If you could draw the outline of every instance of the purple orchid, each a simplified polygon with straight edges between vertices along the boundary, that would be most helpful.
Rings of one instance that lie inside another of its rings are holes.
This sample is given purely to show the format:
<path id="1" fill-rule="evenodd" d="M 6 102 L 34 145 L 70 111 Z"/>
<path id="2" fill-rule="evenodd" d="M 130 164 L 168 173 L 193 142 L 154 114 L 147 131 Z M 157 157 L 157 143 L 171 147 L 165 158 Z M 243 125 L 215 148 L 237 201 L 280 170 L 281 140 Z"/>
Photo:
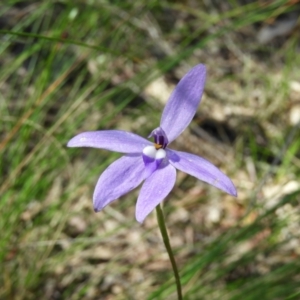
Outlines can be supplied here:
<path id="1" fill-rule="evenodd" d="M 176 169 L 187 173 L 224 191 L 233 196 L 237 195 L 236 188 L 229 178 L 210 162 L 203 158 L 189 153 L 172 150 L 166 147 L 184 131 L 194 116 L 201 99 L 205 83 L 206 69 L 204 65 L 200 64 L 191 69 L 180 81 L 171 95 L 162 114 L 160 126 L 152 131 L 149 137 L 154 137 L 154 143 L 135 134 L 120 130 L 109 130 L 86 132 L 80 133 L 68 142 L 68 147 L 94 147 L 126 154 L 114 162 L 103 172 L 98 181 L 94 192 L 93 199 L 94 208 L 97 213 L 107 205 L 138 186 L 144 181 L 139 194 L 136 206 L 136 218 L 138 222 L 142 223 L 147 215 L 169 194 L 175 184 L 176 176 Z"/>

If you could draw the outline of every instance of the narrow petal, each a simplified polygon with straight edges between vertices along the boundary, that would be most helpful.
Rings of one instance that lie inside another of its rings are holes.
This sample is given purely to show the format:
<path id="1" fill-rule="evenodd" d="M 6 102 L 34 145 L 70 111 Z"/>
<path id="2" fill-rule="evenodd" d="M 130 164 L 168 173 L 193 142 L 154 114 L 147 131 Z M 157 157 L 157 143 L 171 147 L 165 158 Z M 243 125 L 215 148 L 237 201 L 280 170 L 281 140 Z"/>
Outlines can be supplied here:
<path id="1" fill-rule="evenodd" d="M 148 145 L 152 145 L 151 142 L 135 134 L 129 132 L 118 130 L 106 130 L 102 131 L 97 131 L 85 132 L 81 133 L 74 137 L 68 142 L 67 147 L 90 147 L 104 149 L 117 152 L 124 153 L 142 153 L 143 148 Z"/>
<path id="2" fill-rule="evenodd" d="M 162 164 L 150 177 L 146 179 L 142 187 L 137 201 L 136 208 L 136 218 L 138 222 L 142 223 L 147 215 L 169 194 L 173 187 L 175 183 L 176 177 L 176 171 L 174 167 L 170 164 L 164 165 Z"/>
<path id="3" fill-rule="evenodd" d="M 191 69 L 179 82 L 170 97 L 168 101 L 162 114 L 160 125 L 165 132 L 167 136 L 169 143 L 171 142 L 182 133 L 191 121 L 195 114 L 201 99 L 205 83 L 206 73 L 206 69 L 204 65 L 200 64 Z"/>
<path id="4" fill-rule="evenodd" d="M 143 180 L 144 168 L 144 164 L 143 160 L 141 156 L 123 156 L 111 164 L 101 175 L 97 183 L 94 193 L 93 198 L 94 208 L 96 212 L 100 211 L 102 209 L 107 205 L 121 196 L 127 193 L 138 186 Z"/>
<path id="5" fill-rule="evenodd" d="M 180 170 L 214 186 L 224 191 L 233 196 L 237 196 L 237 192 L 235 187 L 231 180 L 222 172 L 210 162 L 203 158 L 189 153 L 176 151 L 167 149 L 167 155 L 171 164 L 176 168 Z"/>

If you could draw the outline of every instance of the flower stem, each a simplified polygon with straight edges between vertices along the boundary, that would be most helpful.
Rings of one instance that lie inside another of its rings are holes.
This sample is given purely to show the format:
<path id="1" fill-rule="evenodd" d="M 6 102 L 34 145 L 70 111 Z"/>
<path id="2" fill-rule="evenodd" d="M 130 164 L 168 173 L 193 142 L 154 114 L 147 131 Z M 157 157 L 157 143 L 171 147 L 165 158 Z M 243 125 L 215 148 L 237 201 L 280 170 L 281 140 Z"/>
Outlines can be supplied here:
<path id="1" fill-rule="evenodd" d="M 156 207 L 156 208 L 158 224 L 163 240 L 164 243 L 169 256 L 170 261 L 172 265 L 174 275 L 177 289 L 178 300 L 182 300 L 182 290 L 178 270 L 175 259 L 173 254 L 168 235 L 165 222 L 164 216 L 160 204 Z"/>

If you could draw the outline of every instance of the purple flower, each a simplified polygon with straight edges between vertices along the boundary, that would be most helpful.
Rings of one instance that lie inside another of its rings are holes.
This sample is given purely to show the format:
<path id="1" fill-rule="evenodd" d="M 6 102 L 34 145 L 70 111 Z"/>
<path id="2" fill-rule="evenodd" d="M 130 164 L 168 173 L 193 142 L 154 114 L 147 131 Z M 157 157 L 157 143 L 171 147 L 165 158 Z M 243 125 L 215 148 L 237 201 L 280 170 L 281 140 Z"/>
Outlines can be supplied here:
<path id="1" fill-rule="evenodd" d="M 236 188 L 230 179 L 211 163 L 204 158 L 188 153 L 169 149 L 168 145 L 182 133 L 191 121 L 195 114 L 201 99 L 205 83 L 206 69 L 204 65 L 200 64 L 190 70 L 180 81 L 171 95 L 162 114 L 160 126 L 152 131 L 149 137 L 154 137 L 154 143 L 135 134 L 119 130 L 109 130 L 86 132 L 77 135 L 69 141 L 68 147 L 94 147 L 126 154 L 114 162 L 103 172 L 98 181 L 93 196 L 94 209 L 97 213 L 110 203 L 138 186 L 144 181 L 139 194 L 136 206 L 136 218 L 138 222 L 142 223 L 147 215 L 169 194 L 175 184 L 176 176 L 176 169 L 183 171 L 226 192 L 231 195 L 236 196 Z"/>

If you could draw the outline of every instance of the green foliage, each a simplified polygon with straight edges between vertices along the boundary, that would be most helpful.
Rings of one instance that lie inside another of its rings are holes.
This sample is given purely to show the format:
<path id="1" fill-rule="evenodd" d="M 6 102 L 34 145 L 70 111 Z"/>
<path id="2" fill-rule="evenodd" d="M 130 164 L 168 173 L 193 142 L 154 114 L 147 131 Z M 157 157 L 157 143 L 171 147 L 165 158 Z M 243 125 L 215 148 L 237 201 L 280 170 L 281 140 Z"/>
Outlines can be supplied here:
<path id="1" fill-rule="evenodd" d="M 187 1 L 133 1 L 80 0 L 74 1 L 7 1 L 0 5 L 0 223 L 0 299 L 173 299 L 175 294 L 174 280 L 159 237 L 154 217 L 150 216 L 142 227 L 134 221 L 134 205 L 138 190 L 124 197 L 97 215 L 92 210 L 92 191 L 99 175 L 118 155 L 94 149 L 67 149 L 65 145 L 70 138 L 81 131 L 117 128 L 132 131 L 146 137 L 158 123 L 164 100 L 159 97 L 165 92 L 165 84 L 161 89 L 159 78 L 168 86 L 176 82 L 189 67 L 201 62 L 208 66 L 206 93 L 193 126 L 174 147 L 180 149 L 186 148 L 215 162 L 232 178 L 239 191 L 239 198 L 232 199 L 208 186 L 179 175 L 177 184 L 165 207 L 171 234 L 178 241 L 175 246 L 185 299 L 299 299 L 299 292 L 299 200 L 299 123 L 290 121 L 290 117 L 299 107 L 299 45 L 296 29 L 268 44 L 257 43 L 257 31 L 288 13 L 297 11 L 297 5 L 290 1 L 229 1 L 220 6 L 204 1 L 194 4 Z M 211 203 L 220 208 L 221 217 L 211 223 L 205 214 Z M 154 83 L 155 94 L 148 89 Z"/>

